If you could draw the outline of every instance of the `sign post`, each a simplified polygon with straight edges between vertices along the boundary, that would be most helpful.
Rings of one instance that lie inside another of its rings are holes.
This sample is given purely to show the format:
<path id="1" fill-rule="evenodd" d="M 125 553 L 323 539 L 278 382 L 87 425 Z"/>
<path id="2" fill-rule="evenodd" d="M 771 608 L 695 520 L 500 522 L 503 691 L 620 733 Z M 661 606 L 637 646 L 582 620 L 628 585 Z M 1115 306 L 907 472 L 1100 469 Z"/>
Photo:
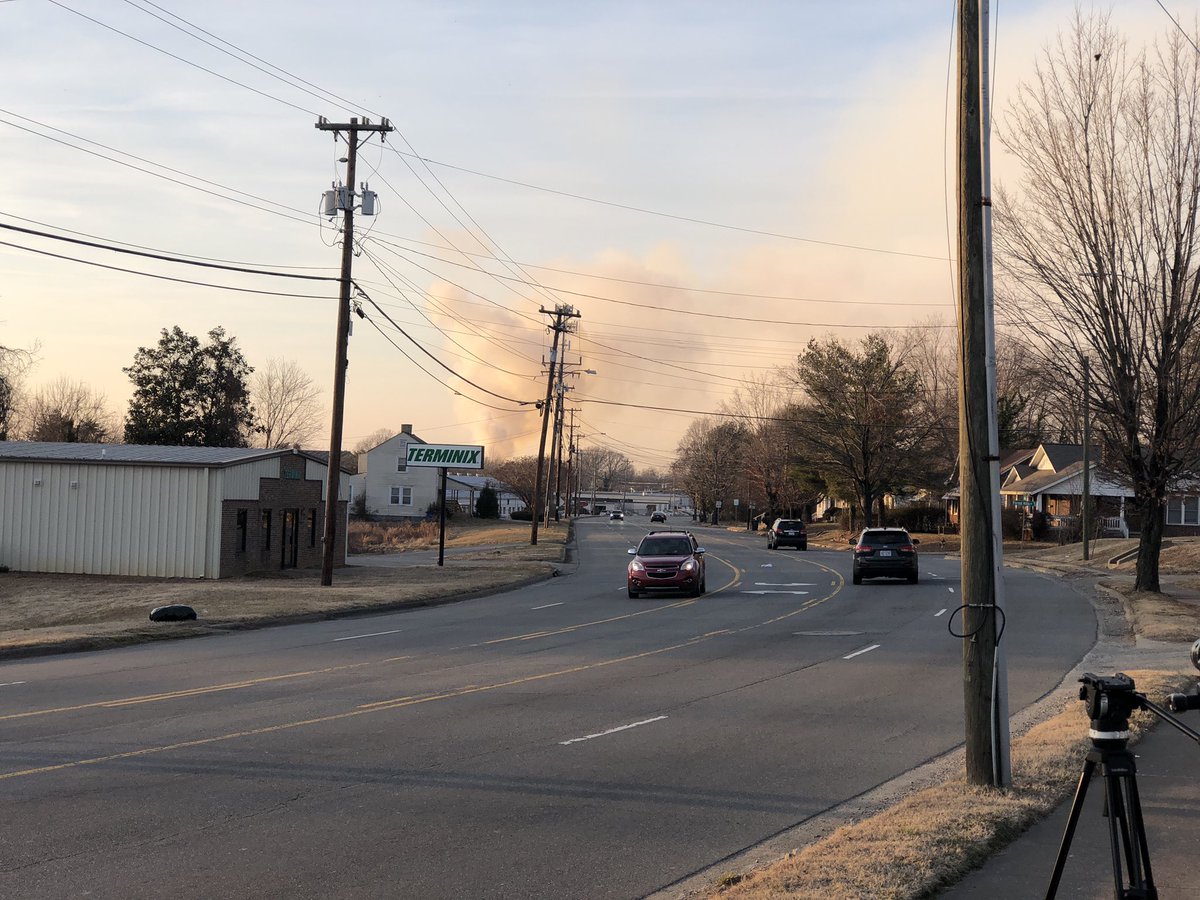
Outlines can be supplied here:
<path id="1" fill-rule="evenodd" d="M 482 470 L 484 466 L 484 447 L 475 445 L 438 445 L 410 443 L 407 448 L 406 466 L 417 468 L 437 468 L 439 472 L 438 504 L 439 508 L 439 543 L 438 566 L 444 566 L 447 468 L 451 466 L 461 469 Z"/>

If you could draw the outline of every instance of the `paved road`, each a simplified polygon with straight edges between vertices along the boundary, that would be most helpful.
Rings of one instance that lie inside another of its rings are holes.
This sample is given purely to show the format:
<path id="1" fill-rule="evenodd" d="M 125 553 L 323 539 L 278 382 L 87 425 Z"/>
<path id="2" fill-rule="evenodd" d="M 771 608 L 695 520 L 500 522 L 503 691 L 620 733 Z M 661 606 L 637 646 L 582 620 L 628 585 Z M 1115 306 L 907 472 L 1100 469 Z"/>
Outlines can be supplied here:
<path id="1" fill-rule="evenodd" d="M 0 798 L 7 823 L 0 851 L 0 896 L 43 897 L 642 897 L 951 749 L 962 739 L 961 645 L 944 627 L 958 601 L 958 562 L 924 554 L 921 583 L 848 583 L 848 555 L 834 551 L 767 551 L 760 538 L 706 529 L 709 593 L 701 598 L 627 599 L 624 584 L 625 551 L 648 527 L 634 519 L 580 523 L 578 560 L 560 577 L 521 591 L 447 606 L 96 653 L 11 662 L 0 667 Z M 1013 711 L 1050 690 L 1095 641 L 1095 622 L 1089 603 L 1061 581 L 1010 571 L 1008 640 Z"/>

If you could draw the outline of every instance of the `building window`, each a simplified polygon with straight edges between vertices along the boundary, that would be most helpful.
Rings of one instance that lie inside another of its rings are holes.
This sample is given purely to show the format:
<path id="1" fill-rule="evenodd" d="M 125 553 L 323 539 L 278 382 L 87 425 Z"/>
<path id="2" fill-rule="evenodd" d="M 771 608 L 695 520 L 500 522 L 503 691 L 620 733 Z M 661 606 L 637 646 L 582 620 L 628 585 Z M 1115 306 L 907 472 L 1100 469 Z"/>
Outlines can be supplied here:
<path id="1" fill-rule="evenodd" d="M 1200 497 L 1194 496 L 1187 496 L 1175 495 L 1168 498 L 1166 517 L 1166 523 L 1172 525 L 1195 525 L 1200 524 Z"/>
<path id="2" fill-rule="evenodd" d="M 405 472 L 407 468 L 406 464 L 407 450 L 407 445 L 403 445 L 403 453 L 397 457 L 397 461 L 396 472 Z"/>
<path id="3" fill-rule="evenodd" d="M 236 550 L 239 552 L 245 552 L 247 543 L 247 535 L 248 513 L 246 508 L 240 508 L 237 510 L 236 523 Z"/>
<path id="4" fill-rule="evenodd" d="M 412 487 L 392 486 L 390 490 L 390 504 L 395 505 L 412 506 Z"/>
<path id="5" fill-rule="evenodd" d="M 261 524 L 263 543 L 262 545 L 263 549 L 270 549 L 271 545 L 271 527 L 272 523 L 271 516 L 271 510 L 267 509 L 262 511 Z"/>
<path id="6" fill-rule="evenodd" d="M 310 509 L 308 515 L 310 536 L 309 537 L 309 547 L 315 547 L 317 540 L 317 509 Z"/>

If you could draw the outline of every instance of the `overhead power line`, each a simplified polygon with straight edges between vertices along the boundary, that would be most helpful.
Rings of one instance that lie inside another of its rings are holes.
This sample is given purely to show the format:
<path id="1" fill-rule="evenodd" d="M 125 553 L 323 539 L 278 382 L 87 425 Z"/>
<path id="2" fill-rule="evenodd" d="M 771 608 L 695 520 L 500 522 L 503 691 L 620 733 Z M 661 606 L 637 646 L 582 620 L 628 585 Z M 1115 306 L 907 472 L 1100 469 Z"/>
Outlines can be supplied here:
<path id="1" fill-rule="evenodd" d="M 104 243 L 73 238 L 28 228 L 0 223 L 0 229 L 26 234 L 117 253 L 205 268 L 276 277 L 327 282 L 338 282 L 340 278 L 333 276 L 321 276 L 275 271 L 204 261 L 124 248 Z"/>

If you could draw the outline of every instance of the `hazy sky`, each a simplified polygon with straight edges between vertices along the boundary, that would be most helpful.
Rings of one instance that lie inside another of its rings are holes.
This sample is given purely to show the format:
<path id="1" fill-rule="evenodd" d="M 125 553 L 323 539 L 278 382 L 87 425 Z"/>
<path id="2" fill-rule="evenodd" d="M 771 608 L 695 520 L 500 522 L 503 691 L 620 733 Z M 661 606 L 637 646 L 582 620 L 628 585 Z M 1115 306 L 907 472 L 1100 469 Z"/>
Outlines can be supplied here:
<path id="1" fill-rule="evenodd" d="M 342 175 L 345 147 L 313 127 L 317 117 L 387 116 L 398 131 L 361 149 L 358 176 L 380 195 L 380 215 L 356 222 L 362 245 L 353 275 L 394 322 L 450 369 L 506 399 L 533 401 L 544 393 L 541 363 L 550 342 L 539 307 L 571 302 L 582 315 L 567 358 L 599 373 L 573 378 L 577 433 L 625 452 L 639 465 L 666 465 L 692 415 L 636 407 L 713 411 L 746 379 L 788 365 L 809 338 L 834 331 L 853 339 L 874 326 L 952 319 L 945 185 L 946 98 L 951 2 L 587 2 L 229 2 L 0 0 L 0 154 L 7 177 L 0 195 L 0 223 L 164 253 L 309 274 L 337 274 L 335 227 L 318 215 L 320 194 Z M 0 229 L 0 261 L 0 344 L 41 348 L 27 388 L 67 377 L 87 383 L 123 413 L 131 388 L 121 369 L 172 325 L 200 336 L 219 324 L 235 337 L 251 365 L 293 359 L 331 395 L 337 286 L 157 262 Z M 344 443 L 406 422 L 429 441 L 486 444 L 492 457 L 537 451 L 538 416 L 476 389 L 427 357 L 368 304 L 351 337 Z M 1070 23 L 1072 0 L 1005 0 L 995 5 L 998 114 L 1042 45 Z M 1125 0 L 1113 16 L 1136 43 L 1174 27 L 1154 0 Z M 174 278 L 299 296 L 238 292 L 99 268 L 33 250 Z M 1165 6 L 1185 24 L 1194 24 L 1195 4 L 1170 0 Z M 1014 172 L 998 151 L 996 177 Z"/>

